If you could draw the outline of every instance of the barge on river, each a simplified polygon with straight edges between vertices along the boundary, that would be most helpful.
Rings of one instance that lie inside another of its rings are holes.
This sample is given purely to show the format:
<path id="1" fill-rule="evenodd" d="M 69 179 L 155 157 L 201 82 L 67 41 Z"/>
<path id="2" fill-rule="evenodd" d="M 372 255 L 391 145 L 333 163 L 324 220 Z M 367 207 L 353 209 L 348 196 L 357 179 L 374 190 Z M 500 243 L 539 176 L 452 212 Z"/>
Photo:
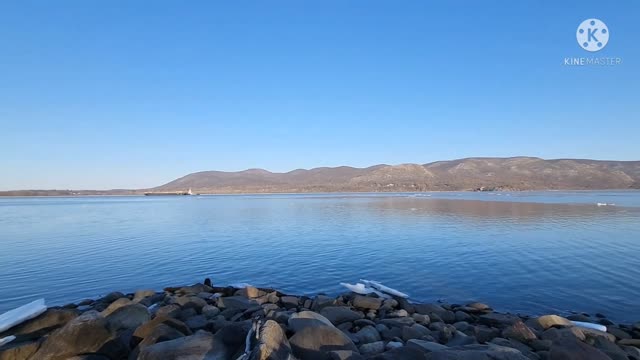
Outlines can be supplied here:
<path id="1" fill-rule="evenodd" d="M 194 195 L 191 189 L 187 190 L 189 191 L 166 192 L 145 192 L 144 195 L 147 196 L 181 196 Z"/>

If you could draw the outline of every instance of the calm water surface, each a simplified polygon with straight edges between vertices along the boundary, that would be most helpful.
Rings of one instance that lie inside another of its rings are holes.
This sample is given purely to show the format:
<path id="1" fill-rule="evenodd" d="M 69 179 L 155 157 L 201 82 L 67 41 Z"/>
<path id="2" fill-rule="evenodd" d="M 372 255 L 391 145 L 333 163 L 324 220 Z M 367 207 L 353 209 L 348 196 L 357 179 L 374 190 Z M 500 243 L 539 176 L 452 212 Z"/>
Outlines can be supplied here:
<path id="1" fill-rule="evenodd" d="M 246 282 L 259 286 L 271 286 L 293 294 L 342 293 L 339 282 L 356 282 L 361 278 L 378 280 L 409 294 L 414 300 L 462 302 L 476 300 L 486 302 L 500 310 L 532 314 L 569 311 L 602 312 L 615 321 L 640 321 L 640 192 L 439 193 L 423 194 L 359 194 L 157 197 L 0 198 L 0 312 L 44 296 L 50 305 L 62 304 L 119 290 L 124 292 L 197 282 L 208 276 L 217 284 Z M 616 206 L 595 206 L 605 202 Z"/>

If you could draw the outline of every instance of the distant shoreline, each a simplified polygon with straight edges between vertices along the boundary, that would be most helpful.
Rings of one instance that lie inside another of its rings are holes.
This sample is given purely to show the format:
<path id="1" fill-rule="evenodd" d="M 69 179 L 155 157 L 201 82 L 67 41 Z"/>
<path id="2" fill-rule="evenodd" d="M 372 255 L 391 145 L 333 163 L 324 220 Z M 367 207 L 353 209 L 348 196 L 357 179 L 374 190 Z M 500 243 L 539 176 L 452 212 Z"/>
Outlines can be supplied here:
<path id="1" fill-rule="evenodd" d="M 168 194 L 166 195 L 155 195 L 151 198 L 164 197 L 186 197 L 209 196 L 231 196 L 254 195 L 299 195 L 304 194 L 313 195 L 338 194 L 336 195 L 363 194 L 418 194 L 441 193 L 511 193 L 554 192 L 593 192 L 604 191 L 627 192 L 640 192 L 640 189 L 618 188 L 605 188 L 601 189 L 543 189 L 509 190 L 481 191 L 473 190 L 438 190 L 416 191 L 352 191 L 318 192 L 239 192 L 213 193 L 200 193 L 188 196 Z M 7 195 L 6 192 L 0 192 L 0 198 L 35 198 L 39 197 L 48 198 L 94 197 L 146 197 L 144 193 L 134 194 L 78 194 L 60 195 L 56 194 L 52 195 L 43 194 L 31 195 Z M 9 191 L 11 192 L 21 192 L 20 191 Z"/>

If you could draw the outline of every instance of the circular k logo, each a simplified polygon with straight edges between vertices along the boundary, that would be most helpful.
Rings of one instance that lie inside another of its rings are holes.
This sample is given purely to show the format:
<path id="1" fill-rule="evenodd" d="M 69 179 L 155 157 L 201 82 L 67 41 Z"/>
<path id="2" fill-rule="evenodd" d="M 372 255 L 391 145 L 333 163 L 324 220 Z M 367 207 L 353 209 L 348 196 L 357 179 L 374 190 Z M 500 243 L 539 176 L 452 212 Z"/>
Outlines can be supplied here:
<path id="1" fill-rule="evenodd" d="M 605 23 L 598 19 L 588 19 L 583 21 L 579 26 L 576 33 L 576 38 L 579 45 L 585 50 L 592 52 L 598 51 L 604 48 L 608 42 L 609 38 L 609 31 Z"/>

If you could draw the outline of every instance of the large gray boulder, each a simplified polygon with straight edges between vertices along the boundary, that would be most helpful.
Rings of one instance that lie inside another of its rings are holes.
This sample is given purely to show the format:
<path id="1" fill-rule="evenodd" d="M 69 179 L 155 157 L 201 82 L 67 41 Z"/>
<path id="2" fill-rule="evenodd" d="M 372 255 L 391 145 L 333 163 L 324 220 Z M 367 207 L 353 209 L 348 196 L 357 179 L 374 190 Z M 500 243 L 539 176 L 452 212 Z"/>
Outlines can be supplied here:
<path id="1" fill-rule="evenodd" d="M 490 341 L 494 338 L 500 336 L 500 331 L 499 329 L 486 326 L 482 325 L 472 326 L 467 331 L 468 334 L 475 336 L 479 343 L 485 343 Z"/>
<path id="2" fill-rule="evenodd" d="M 266 295 L 267 293 L 268 292 L 264 291 L 252 286 L 247 286 L 247 287 L 237 290 L 234 295 L 238 296 L 242 296 L 246 297 L 250 299 L 254 299 L 259 298 Z"/>
<path id="3" fill-rule="evenodd" d="M 407 342 L 406 346 L 412 348 L 420 350 L 424 352 L 433 352 L 445 350 L 449 348 L 446 346 L 435 342 L 423 341 L 425 340 L 412 339 Z"/>
<path id="4" fill-rule="evenodd" d="M 184 323 L 177 319 L 165 316 L 156 316 L 155 318 L 139 326 L 134 332 L 132 336 L 132 340 L 134 346 L 141 341 L 150 335 L 158 325 L 162 324 L 171 327 L 175 329 L 184 335 L 192 335 L 190 328 Z"/>
<path id="5" fill-rule="evenodd" d="M 473 302 L 475 303 L 470 303 L 466 305 L 463 309 L 468 312 L 475 313 L 479 313 L 488 312 L 492 311 L 491 307 L 483 303 L 477 302 Z"/>
<path id="6" fill-rule="evenodd" d="M 518 350 L 513 348 L 505 347 L 492 344 L 484 345 L 475 344 L 446 349 L 447 350 L 433 352 L 428 355 L 428 359 L 433 360 L 531 360 Z"/>
<path id="7" fill-rule="evenodd" d="M 156 291 L 149 289 L 142 289 L 144 290 L 139 290 L 135 292 L 133 299 L 134 300 L 132 301 L 137 303 L 145 299 L 156 295 Z"/>
<path id="8" fill-rule="evenodd" d="M 108 294 L 98 300 L 98 302 L 109 304 L 121 298 L 124 298 L 125 296 L 123 293 L 116 291 Z"/>
<path id="9" fill-rule="evenodd" d="M 106 309 L 101 312 L 102 317 L 106 317 L 118 309 L 132 304 L 134 303 L 129 299 L 125 297 L 116 300 L 109 305 Z"/>
<path id="10" fill-rule="evenodd" d="M 48 336 L 39 349 L 33 356 L 34 359 L 45 360 L 63 360 L 78 355 L 89 353 L 103 355 L 114 358 L 118 358 L 126 353 L 127 349 L 118 339 L 105 318 L 95 311 L 90 311 L 72 320 L 65 325 Z"/>
<path id="11" fill-rule="evenodd" d="M 378 341 L 369 343 L 360 346 L 359 350 L 362 355 L 370 356 L 371 355 L 378 354 L 384 352 L 385 348 L 385 343 L 382 341 Z"/>
<path id="12" fill-rule="evenodd" d="M 441 306 L 437 304 L 431 304 L 425 303 L 427 304 L 413 304 L 413 307 L 417 313 L 424 314 L 435 313 L 439 315 L 443 313 L 447 310 Z"/>
<path id="13" fill-rule="evenodd" d="M 19 342 L 14 341 L 4 345 L 0 347 L 0 360 L 26 360 L 30 359 L 33 354 L 37 351 L 39 346 L 39 342 L 34 340 Z"/>
<path id="14" fill-rule="evenodd" d="M 610 357 L 614 360 L 629 360 L 628 353 L 620 347 L 614 343 L 607 340 L 607 339 L 600 337 L 594 339 L 593 346 L 604 353 Z"/>
<path id="15" fill-rule="evenodd" d="M 163 306 L 162 306 L 158 308 L 155 312 L 154 316 L 166 316 L 176 318 L 180 315 L 181 311 L 181 307 L 179 305 L 175 304 L 171 304 Z"/>
<path id="16" fill-rule="evenodd" d="M 138 304 L 134 304 L 126 306 L 117 309 L 107 316 L 106 319 L 110 327 L 115 330 L 130 329 L 134 329 L 146 322 L 150 320 L 150 314 L 148 310 L 144 305 Z"/>
<path id="17" fill-rule="evenodd" d="M 413 325 L 402 328 L 402 338 L 405 342 L 414 339 L 420 339 L 426 336 L 431 335 L 431 330 L 419 324 L 413 324 Z"/>
<path id="18" fill-rule="evenodd" d="M 379 324 L 375 327 L 380 333 L 383 340 L 388 341 L 395 340 L 393 339 L 401 338 L 402 334 L 402 328 L 400 327 L 388 327 L 383 324 Z"/>
<path id="19" fill-rule="evenodd" d="M 524 343 L 532 341 L 537 339 L 536 334 L 526 325 L 523 322 L 519 321 L 504 329 L 502 333 L 503 337 L 517 340 Z"/>
<path id="20" fill-rule="evenodd" d="M 590 342 L 589 339 L 603 338 L 611 342 L 615 342 L 616 341 L 616 337 L 612 334 L 598 330 L 594 329 L 579 327 L 580 329 L 584 334 L 587 339 L 588 339 L 587 342 Z M 640 341 L 638 344 L 640 345 Z"/>
<path id="21" fill-rule="evenodd" d="M 307 360 L 327 360 L 331 358 L 329 352 L 339 350 L 348 350 L 357 352 L 358 350 L 349 337 L 340 330 L 331 326 L 314 326 L 310 327 L 306 327 L 294 334 L 289 340 L 295 356 Z"/>
<path id="22" fill-rule="evenodd" d="M 376 342 L 381 340 L 380 334 L 376 328 L 372 326 L 368 325 L 360 329 L 357 333 L 353 334 L 358 340 L 360 344 L 364 344 Z"/>
<path id="23" fill-rule="evenodd" d="M 280 299 L 282 306 L 286 308 L 287 309 L 296 309 L 299 304 L 300 300 L 298 297 L 294 296 L 282 296 Z"/>
<path id="24" fill-rule="evenodd" d="M 203 315 L 208 319 L 212 319 L 216 317 L 216 316 L 220 314 L 220 309 L 215 306 L 211 305 L 205 305 L 201 310 L 202 315 Z"/>
<path id="25" fill-rule="evenodd" d="M 640 339 L 622 339 L 624 340 L 620 340 L 619 343 L 621 345 L 632 346 L 640 348 Z"/>
<path id="26" fill-rule="evenodd" d="M 551 328 L 542 333 L 541 338 L 543 340 L 547 340 L 551 341 L 555 344 L 562 344 L 566 342 L 572 342 L 578 340 L 583 342 L 586 338 L 584 333 L 580 328 L 574 327 L 568 328 Z"/>
<path id="27" fill-rule="evenodd" d="M 452 311 L 444 309 L 442 306 L 435 304 L 413 304 L 416 313 L 433 316 L 434 314 L 445 322 L 452 323 L 456 321 L 455 315 Z"/>
<path id="28" fill-rule="evenodd" d="M 335 298 L 323 295 L 318 295 L 313 301 L 311 309 L 315 311 L 321 311 L 324 307 L 331 306 L 335 305 L 336 301 Z"/>
<path id="29" fill-rule="evenodd" d="M 179 295 L 195 295 L 204 292 L 210 292 L 214 289 L 213 288 L 207 285 L 199 283 L 189 286 L 185 286 L 175 289 L 175 293 Z M 172 290 L 170 289 L 164 289 L 167 290 Z"/>
<path id="30" fill-rule="evenodd" d="M 259 305 L 258 302 L 249 299 L 243 296 L 231 296 L 227 297 L 222 297 L 218 298 L 217 306 L 226 310 L 245 310 Z"/>
<path id="31" fill-rule="evenodd" d="M 468 345 L 476 343 L 476 341 L 475 337 L 471 336 L 467 336 L 467 335 L 459 331 L 455 331 L 452 335 L 452 337 L 448 339 L 446 345 L 450 347 Z"/>
<path id="32" fill-rule="evenodd" d="M 347 307 L 339 306 L 330 306 L 323 308 L 320 312 L 320 314 L 330 321 L 333 325 L 338 325 L 342 323 L 349 322 L 360 319 L 364 318 L 364 316 L 361 312 L 357 312 L 352 310 Z"/>
<path id="33" fill-rule="evenodd" d="M 192 331 L 195 331 L 204 329 L 208 326 L 208 322 L 207 318 L 203 315 L 196 315 L 186 320 L 185 323 Z"/>
<path id="34" fill-rule="evenodd" d="M 365 359 L 360 353 L 352 351 L 346 350 L 339 350 L 335 351 L 331 351 L 329 354 L 331 360 L 363 360 Z"/>
<path id="35" fill-rule="evenodd" d="M 250 354 L 249 359 L 252 360 L 282 360 L 293 359 L 292 350 L 288 340 L 284 332 L 278 323 L 272 320 L 267 320 L 260 328 L 258 342 Z"/>
<path id="36" fill-rule="evenodd" d="M 608 326 L 607 328 L 607 332 L 613 335 L 618 339 L 620 340 L 625 339 L 631 339 L 632 337 L 629 333 L 616 326 Z"/>
<path id="37" fill-rule="evenodd" d="M 184 334 L 172 327 L 163 323 L 159 323 L 152 329 L 145 336 L 134 349 L 130 355 L 129 359 L 136 359 L 141 351 L 149 346 L 166 341 L 173 340 L 185 336 Z"/>
<path id="38" fill-rule="evenodd" d="M 308 326 L 334 326 L 328 319 L 321 315 L 315 312 L 311 311 L 302 311 L 297 313 L 293 313 L 288 320 L 288 326 L 293 332 L 297 332 L 304 328 Z"/>
<path id="39" fill-rule="evenodd" d="M 382 305 L 384 299 L 367 296 L 356 295 L 352 302 L 354 307 L 361 309 L 369 310 L 379 310 Z"/>
<path id="40" fill-rule="evenodd" d="M 380 323 L 390 328 L 396 327 L 401 328 L 415 324 L 415 320 L 411 317 L 402 317 L 398 318 L 388 318 L 380 320 Z"/>
<path id="41" fill-rule="evenodd" d="M 479 318 L 480 323 L 491 326 L 495 326 L 502 327 L 512 325 L 522 320 L 516 315 L 508 314 L 504 314 L 492 312 L 487 314 L 481 315 Z"/>
<path id="42" fill-rule="evenodd" d="M 427 360 L 427 353 L 421 350 L 406 346 L 404 347 L 396 348 L 379 355 L 375 356 L 370 359 L 374 360 Z"/>
<path id="43" fill-rule="evenodd" d="M 554 343 L 551 348 L 550 353 L 550 360 L 611 360 L 611 358 L 601 351 L 581 341 L 573 340 L 575 341 L 567 341 L 560 343 Z"/>
<path id="44" fill-rule="evenodd" d="M 18 340 L 33 339 L 38 338 L 46 333 L 61 327 L 79 315 L 79 314 L 76 310 L 68 309 L 57 309 L 53 308 L 47 310 L 43 313 L 35 318 L 31 319 L 12 328 L 0 334 L 0 338 L 12 335 L 16 336 Z"/>
<path id="45" fill-rule="evenodd" d="M 179 305 L 183 309 L 193 309 L 197 312 L 201 312 L 202 308 L 207 305 L 206 300 L 196 296 L 180 296 L 172 298 L 171 303 Z"/>
<path id="46" fill-rule="evenodd" d="M 574 326 L 572 322 L 566 318 L 555 315 L 545 315 L 537 318 L 531 319 L 529 322 L 531 326 L 537 329 L 542 330 L 546 330 L 552 327 L 567 327 Z"/>
<path id="47" fill-rule="evenodd" d="M 193 335 L 162 342 L 147 347 L 140 351 L 138 360 L 189 360 L 193 359 L 204 360 L 210 360 L 231 359 L 241 348 L 244 343 L 247 331 L 242 326 L 236 325 L 230 325 L 218 331 L 215 335 L 208 332 L 200 331 Z"/>

